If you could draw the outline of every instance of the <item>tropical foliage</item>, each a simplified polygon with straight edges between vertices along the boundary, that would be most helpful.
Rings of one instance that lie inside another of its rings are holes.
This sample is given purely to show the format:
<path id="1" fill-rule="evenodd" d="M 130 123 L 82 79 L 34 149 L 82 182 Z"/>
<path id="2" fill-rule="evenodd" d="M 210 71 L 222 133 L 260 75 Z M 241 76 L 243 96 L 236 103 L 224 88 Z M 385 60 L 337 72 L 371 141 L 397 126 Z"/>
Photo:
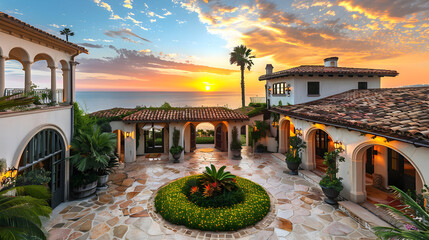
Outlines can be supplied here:
<path id="1" fill-rule="evenodd" d="M 378 237 L 384 240 L 391 239 L 405 239 L 418 240 L 429 239 L 429 215 L 425 208 L 421 206 L 410 196 L 401 190 L 394 186 L 390 186 L 394 191 L 396 196 L 401 202 L 403 204 L 402 209 L 394 208 L 394 207 L 382 204 L 377 204 L 377 206 L 381 207 L 388 210 L 392 215 L 397 215 L 404 225 L 404 228 L 382 227 L 374 227 L 375 233 Z"/>
<path id="2" fill-rule="evenodd" d="M 290 137 L 290 151 L 286 153 L 286 160 L 287 162 L 296 163 L 301 163 L 301 158 L 299 154 L 302 150 L 306 148 L 306 143 L 300 138 L 296 136 L 292 136 L 294 137 Z"/>
<path id="3" fill-rule="evenodd" d="M 170 149 L 170 153 L 174 155 L 177 154 L 181 153 L 184 149 L 183 147 L 179 145 L 180 137 L 180 131 L 175 128 L 174 127 L 173 134 L 173 143 L 171 148 Z"/>
<path id="4" fill-rule="evenodd" d="M 337 174 L 339 170 L 337 166 L 337 159 L 339 163 L 345 161 L 344 157 L 340 156 L 341 151 L 343 150 L 334 150 L 336 151 L 327 152 L 325 153 L 324 158 L 323 164 L 327 166 L 326 173 L 322 178 L 319 184 L 324 187 L 328 188 L 332 188 L 339 192 L 343 189 L 342 180 L 342 178 L 337 178 Z"/>
<path id="5" fill-rule="evenodd" d="M 227 166 L 222 166 L 218 171 L 212 163 L 210 167 L 206 167 L 206 171 L 204 172 L 203 173 L 201 181 L 205 186 L 210 186 L 205 188 L 209 191 L 210 191 L 210 194 L 207 194 L 207 197 L 213 195 L 213 192 L 222 192 L 225 188 L 228 192 L 236 188 L 237 186 L 235 180 L 236 176 L 231 174 L 229 171 L 224 171 L 226 167 Z M 212 186 L 212 188 L 208 187 Z"/>
<path id="6" fill-rule="evenodd" d="M 269 128 L 269 124 L 264 121 L 255 121 L 255 127 L 253 131 L 252 136 L 253 140 L 256 142 L 262 138 L 266 136 L 266 132 Z"/>
<path id="7" fill-rule="evenodd" d="M 250 70 L 253 65 L 254 64 L 252 59 L 256 56 L 252 55 L 252 49 L 248 49 L 246 46 L 242 45 L 239 46 L 236 46 L 230 54 L 230 65 L 235 64 L 240 67 L 241 75 L 241 87 L 242 101 L 242 105 L 243 109 L 246 105 L 245 104 L 245 91 L 244 76 L 244 72 L 246 68 L 250 71 Z"/>
<path id="8" fill-rule="evenodd" d="M 70 41 L 68 39 L 69 36 L 74 36 L 74 32 L 73 32 L 68 28 L 64 28 L 64 29 L 60 31 L 61 36 L 62 35 L 65 35 L 66 37 L 66 41 Z"/>
<path id="9" fill-rule="evenodd" d="M 22 95 L 22 93 L 18 93 L 8 96 L 0 97 L 0 111 L 3 111 L 7 109 L 15 107 L 28 105 L 33 103 L 35 99 L 35 97 L 29 96 L 20 97 L 19 95 Z"/>
<path id="10" fill-rule="evenodd" d="M 157 212 L 166 220 L 174 224 L 183 225 L 195 229 L 199 229 L 205 231 L 234 231 L 254 224 L 263 219 L 270 209 L 270 198 L 264 189 L 259 185 L 247 179 L 236 177 L 237 186 L 244 192 L 244 201 L 227 207 L 201 207 L 190 201 L 183 190 L 187 182 L 191 179 L 198 179 L 202 175 L 194 175 L 188 177 L 182 178 L 171 183 L 161 188 L 158 192 L 155 198 L 155 207 Z"/>
<path id="11" fill-rule="evenodd" d="M 15 180 L 15 186 L 34 185 L 40 185 L 47 186 L 47 185 L 51 180 L 51 173 L 50 171 L 46 171 L 43 167 L 39 169 L 34 169 L 17 176 Z"/>
<path id="12" fill-rule="evenodd" d="M 42 229 L 42 222 L 40 217 L 48 217 L 52 210 L 49 206 L 47 201 L 50 197 L 48 188 L 43 186 L 29 185 L 25 186 L 21 186 L 0 191 L 0 239 L 6 240 L 47 239 Z"/>

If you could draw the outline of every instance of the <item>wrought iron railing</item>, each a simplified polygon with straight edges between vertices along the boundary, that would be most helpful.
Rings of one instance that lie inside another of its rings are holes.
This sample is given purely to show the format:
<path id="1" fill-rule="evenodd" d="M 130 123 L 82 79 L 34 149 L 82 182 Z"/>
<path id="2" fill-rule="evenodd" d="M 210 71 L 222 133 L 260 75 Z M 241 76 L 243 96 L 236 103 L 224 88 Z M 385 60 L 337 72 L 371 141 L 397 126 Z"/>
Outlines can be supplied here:
<path id="1" fill-rule="evenodd" d="M 38 96 L 39 100 L 41 104 L 48 104 L 52 102 L 52 95 L 51 90 L 46 88 L 47 89 L 33 89 L 32 91 L 32 95 L 34 96 Z M 6 88 L 4 92 L 4 96 L 10 96 L 16 94 L 18 94 L 12 98 L 18 98 L 22 97 L 24 93 L 24 89 L 22 88 Z M 57 102 L 61 103 L 62 101 L 63 103 L 63 89 L 57 89 L 56 92 Z"/>

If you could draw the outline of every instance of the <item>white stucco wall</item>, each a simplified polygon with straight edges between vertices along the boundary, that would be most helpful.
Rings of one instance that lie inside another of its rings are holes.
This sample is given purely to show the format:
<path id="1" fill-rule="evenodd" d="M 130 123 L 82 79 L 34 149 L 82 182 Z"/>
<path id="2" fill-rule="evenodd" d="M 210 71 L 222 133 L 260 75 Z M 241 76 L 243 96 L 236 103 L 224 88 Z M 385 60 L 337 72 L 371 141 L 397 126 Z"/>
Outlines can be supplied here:
<path id="1" fill-rule="evenodd" d="M 356 202 L 361 202 L 366 199 L 365 178 L 364 180 L 365 168 L 365 158 L 361 156 L 367 148 L 374 145 L 388 147 L 398 152 L 411 162 L 416 170 L 416 190 L 420 190 L 423 185 L 429 183 L 429 162 L 426 160 L 429 155 L 429 148 L 421 147 L 418 148 L 411 144 L 399 141 L 386 141 L 386 138 L 378 137 L 372 140 L 373 135 L 368 134 L 364 135 L 356 131 L 350 131 L 344 128 L 337 128 L 320 124 L 315 124 L 302 120 L 291 118 L 291 122 L 294 124 L 295 128 L 301 128 L 303 131 L 303 137 L 307 144 L 307 148 L 302 154 L 303 161 L 301 166 L 305 169 L 315 169 L 314 156 L 314 147 L 312 144 L 311 134 L 317 129 L 321 129 L 329 134 L 333 141 L 340 141 L 343 143 L 345 150 L 342 154 L 345 158 L 345 162 L 339 163 L 339 171 L 338 176 L 343 178 L 344 189 L 341 194 L 346 198 Z M 387 186 L 387 170 L 384 168 L 376 168 L 375 171 L 383 176 L 384 185 Z M 385 154 L 383 150 L 380 154 Z"/>
<path id="2" fill-rule="evenodd" d="M 71 139 L 71 106 L 59 107 L 47 109 L 22 112 L 4 113 L 0 113 L 0 159 L 5 159 L 7 163 L 8 168 L 13 166 L 18 167 L 20 157 L 24 148 L 35 134 L 44 129 L 56 129 L 63 137 L 67 147 L 66 152 L 66 156 L 68 153 L 68 149 Z"/>
<path id="3" fill-rule="evenodd" d="M 296 77 L 287 77 L 271 80 L 267 80 L 267 84 L 273 93 L 273 84 L 284 82 L 291 85 L 291 89 L 290 96 L 284 95 L 274 95 L 272 94 L 268 96 L 271 105 L 278 105 L 281 100 L 283 105 L 292 104 L 298 104 L 308 102 L 340 93 L 353 89 L 358 89 L 358 82 L 367 82 L 369 89 L 381 87 L 381 78 L 376 76 L 372 77 L 365 76 L 360 78 L 356 76 L 352 77 L 345 76 L 341 77 L 335 75 L 331 77 L 324 75 L 324 77 L 313 76 L 313 77 L 308 76 Z M 320 82 L 320 96 L 307 96 L 307 82 Z"/>

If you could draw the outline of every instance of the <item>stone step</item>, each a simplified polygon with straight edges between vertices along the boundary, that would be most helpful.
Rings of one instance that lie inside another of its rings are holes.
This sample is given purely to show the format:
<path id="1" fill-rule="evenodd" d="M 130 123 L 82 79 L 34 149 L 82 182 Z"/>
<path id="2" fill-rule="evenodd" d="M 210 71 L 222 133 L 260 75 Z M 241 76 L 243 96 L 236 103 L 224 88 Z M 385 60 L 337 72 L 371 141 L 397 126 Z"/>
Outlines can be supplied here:
<path id="1" fill-rule="evenodd" d="M 397 219 L 394 218 L 390 215 L 383 209 L 378 207 L 372 203 L 368 202 L 363 202 L 365 203 L 360 203 L 360 205 L 380 218 L 386 222 L 390 224 L 399 228 L 400 226 L 401 228 L 403 224 Z"/>
<path id="2" fill-rule="evenodd" d="M 275 158 L 282 161 L 285 161 L 285 157 L 286 158 L 284 154 L 280 153 L 272 153 L 271 155 Z"/>
<path id="3" fill-rule="evenodd" d="M 299 176 L 301 176 L 308 181 L 317 186 L 319 186 L 319 183 L 321 179 L 321 177 L 309 170 L 299 170 L 298 172 Z"/>
<path id="4" fill-rule="evenodd" d="M 391 227 L 393 226 L 378 217 L 368 210 L 361 206 L 357 204 L 350 201 L 340 201 L 339 204 L 339 209 L 348 215 L 352 218 L 362 226 L 372 231 L 372 227 L 379 226 L 387 227 Z"/>

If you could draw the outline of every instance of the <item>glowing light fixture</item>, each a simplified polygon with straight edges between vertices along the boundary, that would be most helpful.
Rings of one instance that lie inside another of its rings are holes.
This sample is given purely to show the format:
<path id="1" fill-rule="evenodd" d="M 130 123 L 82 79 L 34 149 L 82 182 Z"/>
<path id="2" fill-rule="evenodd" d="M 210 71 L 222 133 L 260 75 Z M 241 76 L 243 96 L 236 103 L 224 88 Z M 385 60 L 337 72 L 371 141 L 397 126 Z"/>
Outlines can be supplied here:
<path id="1" fill-rule="evenodd" d="M 12 182 L 16 176 L 18 171 L 18 169 L 14 167 L 12 167 L 2 175 L 1 184 L 3 186 L 8 184 Z"/>
<path id="2" fill-rule="evenodd" d="M 278 127 L 279 123 L 277 122 L 272 122 L 272 126 L 276 128 Z"/>
<path id="3" fill-rule="evenodd" d="M 128 138 L 132 136 L 132 133 L 130 132 L 125 132 L 125 137 Z"/>
<path id="4" fill-rule="evenodd" d="M 343 149 L 342 142 L 340 141 L 335 141 L 334 144 L 335 149 L 338 150 L 342 151 Z"/>
<path id="5" fill-rule="evenodd" d="M 285 89 L 285 90 L 287 94 L 287 96 L 290 96 L 291 88 L 290 84 L 287 84 L 286 88 Z"/>
<path id="6" fill-rule="evenodd" d="M 299 136 L 302 136 L 303 134 L 303 132 L 301 128 L 297 128 L 299 129 L 295 129 L 295 134 Z"/>

